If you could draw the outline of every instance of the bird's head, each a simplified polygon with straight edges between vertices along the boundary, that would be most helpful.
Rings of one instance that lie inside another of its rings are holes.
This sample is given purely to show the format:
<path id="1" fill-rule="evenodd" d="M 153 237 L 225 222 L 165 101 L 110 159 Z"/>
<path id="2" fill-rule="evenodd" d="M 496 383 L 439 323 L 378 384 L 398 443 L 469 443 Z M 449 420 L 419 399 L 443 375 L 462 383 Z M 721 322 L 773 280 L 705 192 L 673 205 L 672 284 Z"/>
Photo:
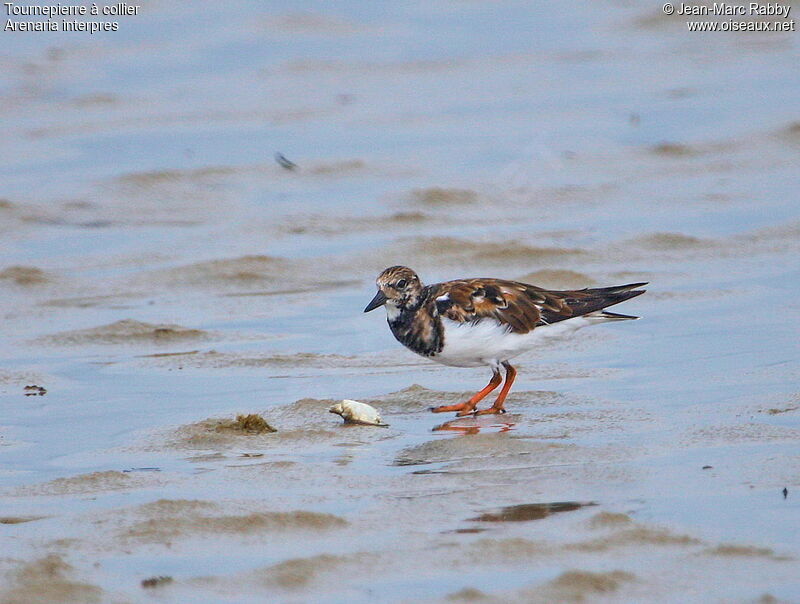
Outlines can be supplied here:
<path id="1" fill-rule="evenodd" d="M 401 310 L 415 307 L 419 301 L 423 286 L 418 276 L 412 269 L 402 266 L 393 266 L 382 271 L 375 281 L 379 291 L 363 311 L 368 312 L 385 304 L 390 317 Z"/>

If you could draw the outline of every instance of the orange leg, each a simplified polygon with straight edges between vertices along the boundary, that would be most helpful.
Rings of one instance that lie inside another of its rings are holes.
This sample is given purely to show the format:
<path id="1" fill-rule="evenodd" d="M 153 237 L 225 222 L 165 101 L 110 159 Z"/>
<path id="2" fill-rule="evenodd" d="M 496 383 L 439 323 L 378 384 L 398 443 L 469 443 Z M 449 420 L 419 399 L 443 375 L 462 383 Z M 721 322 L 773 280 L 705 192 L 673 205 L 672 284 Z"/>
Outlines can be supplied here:
<path id="1" fill-rule="evenodd" d="M 504 361 L 503 365 L 506 369 L 506 378 L 502 388 L 497 398 L 492 407 L 484 410 L 476 411 L 475 415 L 505 413 L 504 402 L 512 386 L 517 374 L 516 370 L 508 363 Z"/>
<path id="2" fill-rule="evenodd" d="M 457 411 L 459 416 L 463 416 L 471 414 L 476 405 L 500 384 L 502 380 L 499 371 L 495 371 L 490 381 L 487 386 L 464 403 L 434 407 L 429 410 L 435 413 Z"/>

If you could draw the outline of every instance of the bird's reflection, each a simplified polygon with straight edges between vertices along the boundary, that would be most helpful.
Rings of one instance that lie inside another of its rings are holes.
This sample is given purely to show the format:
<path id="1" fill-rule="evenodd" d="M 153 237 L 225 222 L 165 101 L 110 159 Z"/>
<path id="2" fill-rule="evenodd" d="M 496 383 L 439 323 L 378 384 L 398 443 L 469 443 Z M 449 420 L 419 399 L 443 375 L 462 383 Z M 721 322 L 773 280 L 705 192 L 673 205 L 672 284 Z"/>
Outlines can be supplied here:
<path id="1" fill-rule="evenodd" d="M 483 431 L 495 430 L 501 433 L 513 430 L 517 422 L 504 421 L 504 422 L 491 421 L 493 422 L 482 421 L 476 417 L 466 417 L 464 418 L 459 418 L 443 423 L 432 428 L 432 432 L 455 432 L 464 435 L 473 435 Z"/>

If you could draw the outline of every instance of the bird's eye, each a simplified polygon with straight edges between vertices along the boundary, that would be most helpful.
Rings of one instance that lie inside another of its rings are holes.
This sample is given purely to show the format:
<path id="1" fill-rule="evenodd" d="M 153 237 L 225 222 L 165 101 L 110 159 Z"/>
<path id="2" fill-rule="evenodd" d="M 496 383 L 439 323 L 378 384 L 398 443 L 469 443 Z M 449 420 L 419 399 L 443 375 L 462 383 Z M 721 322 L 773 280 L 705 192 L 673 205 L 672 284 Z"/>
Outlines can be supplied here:
<path id="1" fill-rule="evenodd" d="M 403 289 L 406 287 L 407 283 L 408 282 L 404 279 L 400 279 L 395 285 L 396 288 L 399 289 Z"/>

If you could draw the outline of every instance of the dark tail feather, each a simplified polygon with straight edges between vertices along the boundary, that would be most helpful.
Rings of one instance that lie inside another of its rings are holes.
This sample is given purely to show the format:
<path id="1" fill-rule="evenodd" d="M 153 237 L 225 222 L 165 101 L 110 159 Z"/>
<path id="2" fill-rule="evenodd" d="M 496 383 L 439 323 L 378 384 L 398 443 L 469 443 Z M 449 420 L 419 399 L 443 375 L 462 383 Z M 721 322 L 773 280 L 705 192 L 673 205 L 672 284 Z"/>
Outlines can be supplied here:
<path id="1" fill-rule="evenodd" d="M 613 294 L 627 292 L 646 285 L 650 282 L 639 282 L 630 284 L 600 288 L 587 288 L 583 290 L 590 293 L 602 295 L 605 294 Z M 645 290 L 642 290 L 635 295 L 643 294 Z"/>
<path id="2" fill-rule="evenodd" d="M 614 313 L 607 311 L 601 311 L 597 314 L 605 319 L 610 320 L 633 320 L 641 318 L 637 316 Z"/>
<path id="3" fill-rule="evenodd" d="M 643 289 L 635 289 L 631 290 L 627 289 L 621 289 L 623 290 L 609 292 L 601 290 L 598 301 L 601 305 L 600 308 L 603 309 L 609 306 L 615 305 L 640 295 L 647 291 Z M 621 286 L 622 288 L 637 287 L 643 284 L 634 284 L 629 286 Z M 613 290 L 615 288 L 609 288 Z"/>
<path id="4" fill-rule="evenodd" d="M 557 292 L 550 292 L 558 295 L 569 308 L 571 312 L 567 313 L 558 311 L 552 312 L 546 308 L 542 308 L 542 322 L 547 323 L 552 323 L 580 316 L 587 316 L 601 320 L 622 320 L 637 319 L 637 316 L 608 313 L 604 309 L 645 293 L 645 289 L 635 289 L 648 284 L 644 282 L 616 286 Z"/>
<path id="5" fill-rule="evenodd" d="M 615 305 L 645 293 L 645 289 L 633 289 L 647 283 L 638 283 L 620 286 L 604 288 L 599 288 L 582 290 L 591 295 L 581 306 L 574 309 L 578 311 L 577 315 L 582 315 L 591 313 L 595 313 L 608 319 L 634 319 L 639 317 L 605 312 L 605 308 Z"/>

